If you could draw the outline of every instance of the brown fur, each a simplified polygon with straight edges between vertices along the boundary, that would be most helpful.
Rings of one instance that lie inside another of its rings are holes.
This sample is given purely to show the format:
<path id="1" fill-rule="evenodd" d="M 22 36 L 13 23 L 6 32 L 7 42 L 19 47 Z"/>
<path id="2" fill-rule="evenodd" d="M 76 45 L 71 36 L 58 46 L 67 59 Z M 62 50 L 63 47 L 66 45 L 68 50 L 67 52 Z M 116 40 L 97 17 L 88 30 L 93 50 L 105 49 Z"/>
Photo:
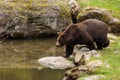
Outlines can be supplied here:
<path id="1" fill-rule="evenodd" d="M 108 30 L 107 31 L 107 26 L 104 22 L 94 19 L 89 19 L 80 23 L 74 24 L 73 24 L 67 27 L 65 31 L 59 33 L 59 35 L 57 39 L 56 45 L 57 47 L 61 47 L 65 45 L 66 45 L 66 53 L 65 57 L 69 57 L 73 52 L 74 45 L 78 44 L 83 45 L 81 44 L 85 44 L 90 50 L 95 49 L 94 41 L 96 43 L 97 47 L 97 49 L 101 49 L 108 46 L 109 45 L 109 41 L 107 36 Z"/>

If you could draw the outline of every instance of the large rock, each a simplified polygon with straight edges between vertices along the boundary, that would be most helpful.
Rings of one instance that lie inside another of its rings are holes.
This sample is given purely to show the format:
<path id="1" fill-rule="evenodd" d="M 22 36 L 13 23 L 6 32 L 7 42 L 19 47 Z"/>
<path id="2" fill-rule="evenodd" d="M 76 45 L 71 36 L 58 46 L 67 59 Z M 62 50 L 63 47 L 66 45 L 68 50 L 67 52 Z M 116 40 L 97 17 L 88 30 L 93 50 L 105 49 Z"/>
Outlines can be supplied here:
<path id="1" fill-rule="evenodd" d="M 85 65 L 87 60 L 88 61 L 93 57 L 94 57 L 98 58 L 102 56 L 95 50 L 89 50 L 89 49 L 84 46 L 86 45 L 76 45 L 74 48 L 74 54 L 70 57 L 74 58 L 74 63 L 79 66 L 81 65 Z"/>
<path id="2" fill-rule="evenodd" d="M 71 12 L 70 8 L 68 4 L 69 1 L 67 0 L 3 0 L 5 1 L 0 1 L 0 29 L 1 33 L 5 32 L 8 35 L 13 38 L 18 38 L 35 37 L 40 37 L 48 35 L 48 36 L 56 34 L 57 31 L 61 31 L 62 30 L 70 24 L 72 20 L 71 19 Z"/>
<path id="3" fill-rule="evenodd" d="M 103 61 L 98 59 L 96 60 L 91 60 L 92 57 L 100 58 L 102 56 L 95 50 L 89 50 L 89 49 L 84 46 L 86 45 L 76 45 L 74 49 L 74 51 L 73 55 L 69 56 L 72 58 L 73 58 L 73 60 L 76 65 L 77 66 L 71 69 L 66 71 L 65 74 L 65 78 L 64 76 L 63 80 L 80 80 L 78 78 L 80 78 L 81 80 L 81 78 L 83 75 L 92 73 L 99 69 L 101 67 L 105 67 L 110 69 L 110 65 L 108 65 L 107 61 Z M 91 80 L 94 79 L 92 80 L 97 80 L 98 78 L 99 77 L 95 78 L 97 79 L 91 78 Z M 84 80 L 86 80 L 89 78 L 84 78 Z"/>
<path id="4" fill-rule="evenodd" d="M 65 72 L 65 77 L 63 78 L 63 80 L 77 80 L 78 79 L 78 80 L 80 79 L 81 80 L 81 77 L 86 74 L 89 74 L 95 72 L 99 67 L 103 67 L 104 66 L 104 67 L 108 67 L 106 66 L 106 63 L 104 63 L 103 61 L 100 60 L 93 60 L 93 61 L 90 61 L 85 65 L 78 66 L 73 68 L 72 69 L 68 70 Z M 99 77 L 97 76 L 96 79 L 94 79 L 95 77 L 91 77 L 91 79 L 90 80 L 99 80 Z M 87 76 L 85 79 L 82 79 L 82 80 L 89 80 Z M 79 78 L 79 79 L 78 78 Z"/>
<path id="5" fill-rule="evenodd" d="M 38 62 L 42 65 L 49 68 L 54 69 L 65 69 L 74 67 L 75 65 L 70 61 L 65 58 L 61 57 L 45 57 L 38 59 Z"/>
<path id="6" fill-rule="evenodd" d="M 120 20 L 113 17 L 110 13 L 110 12 L 105 9 L 101 8 L 93 7 L 88 7 L 84 8 L 78 15 L 77 18 L 77 22 L 79 22 L 83 21 L 87 19 L 92 19 L 90 18 L 95 19 L 97 19 L 102 21 L 108 24 L 109 26 L 109 31 L 111 32 L 115 32 L 113 33 L 118 32 L 120 32 Z"/>
<path id="7" fill-rule="evenodd" d="M 77 21 L 77 16 L 81 10 L 80 6 L 77 2 L 76 0 L 69 0 L 69 3 L 68 3 L 71 10 L 71 14 L 73 23 L 76 23 Z"/>
<path id="8" fill-rule="evenodd" d="M 86 77 L 82 80 L 103 80 L 101 79 L 105 80 L 106 78 L 106 76 L 102 75 L 93 75 L 91 76 Z"/>

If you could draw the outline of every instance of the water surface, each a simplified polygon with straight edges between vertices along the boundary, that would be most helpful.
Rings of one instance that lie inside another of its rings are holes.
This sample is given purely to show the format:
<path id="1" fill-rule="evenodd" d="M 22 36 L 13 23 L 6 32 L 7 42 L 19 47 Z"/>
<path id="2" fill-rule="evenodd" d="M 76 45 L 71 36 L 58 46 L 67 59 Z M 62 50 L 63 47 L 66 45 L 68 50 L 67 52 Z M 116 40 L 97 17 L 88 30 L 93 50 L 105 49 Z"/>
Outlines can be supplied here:
<path id="1" fill-rule="evenodd" d="M 0 44 L 0 80 L 60 80 L 64 77 L 63 76 L 64 71 L 60 70 L 57 70 L 45 69 L 40 70 L 37 68 L 42 66 L 36 60 L 42 57 L 51 56 L 57 56 L 62 55 L 63 51 L 63 48 L 56 48 L 55 46 L 56 38 L 50 38 L 48 39 L 42 39 L 26 40 L 8 40 Z"/>

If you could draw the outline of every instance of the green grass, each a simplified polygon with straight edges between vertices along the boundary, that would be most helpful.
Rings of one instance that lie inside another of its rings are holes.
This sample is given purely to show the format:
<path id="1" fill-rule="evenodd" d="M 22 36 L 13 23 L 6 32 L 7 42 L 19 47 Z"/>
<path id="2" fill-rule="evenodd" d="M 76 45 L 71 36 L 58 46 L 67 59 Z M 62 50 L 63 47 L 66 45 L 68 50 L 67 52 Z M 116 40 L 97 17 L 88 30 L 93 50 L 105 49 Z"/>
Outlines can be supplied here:
<path id="1" fill-rule="evenodd" d="M 115 42 L 111 42 L 109 47 L 104 49 L 98 52 L 100 53 L 102 57 L 101 56 L 100 60 L 107 61 L 107 62 L 110 66 L 110 68 L 105 67 L 101 67 L 91 75 L 104 75 L 108 78 L 104 79 L 101 80 L 120 80 L 120 36 L 117 36 L 116 39 L 109 38 L 113 41 Z M 77 79 L 80 80 L 82 79 Z"/>
<path id="2" fill-rule="evenodd" d="M 80 4 L 82 8 L 86 7 L 87 6 L 93 6 L 97 7 L 104 8 L 111 12 L 113 16 L 120 19 L 120 14 L 119 16 L 120 12 L 120 0 L 77 0 Z"/>
<path id="3" fill-rule="evenodd" d="M 120 48 L 120 37 L 118 37 L 118 39 L 113 40 L 116 42 L 111 43 L 109 48 L 103 49 L 105 50 L 100 51 L 101 56 L 102 54 L 101 60 L 105 60 L 109 62 L 107 63 L 110 64 L 110 69 L 105 68 L 101 68 L 98 73 L 101 72 L 105 72 L 104 76 L 105 75 L 109 77 L 108 78 L 107 80 L 113 79 L 116 80 L 120 80 L 120 50 L 119 52 Z"/>
<path id="4" fill-rule="evenodd" d="M 104 61 L 107 61 L 110 66 L 110 69 L 106 68 L 107 67 L 102 67 L 100 68 L 92 74 L 94 75 L 99 74 L 97 75 L 101 74 L 106 76 L 108 77 L 104 80 L 120 80 L 120 36 L 117 36 L 117 38 L 109 38 L 115 42 L 111 42 L 110 46 L 107 48 L 100 51 L 99 52 L 102 56 L 100 59 Z M 115 17 L 119 19 L 120 19 L 120 0 L 77 0 L 80 4 L 82 8 L 89 6 L 97 7 L 101 8 L 105 8 L 106 9 Z M 81 80 L 80 78 L 79 80 Z"/>

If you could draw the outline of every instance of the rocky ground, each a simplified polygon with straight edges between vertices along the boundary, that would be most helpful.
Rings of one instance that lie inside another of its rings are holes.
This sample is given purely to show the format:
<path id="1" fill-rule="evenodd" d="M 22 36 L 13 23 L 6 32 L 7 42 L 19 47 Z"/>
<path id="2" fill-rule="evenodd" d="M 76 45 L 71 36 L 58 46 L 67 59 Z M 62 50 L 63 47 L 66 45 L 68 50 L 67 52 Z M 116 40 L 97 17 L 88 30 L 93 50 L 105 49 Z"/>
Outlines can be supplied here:
<path id="1" fill-rule="evenodd" d="M 110 65 L 106 63 L 106 62 L 99 59 L 102 56 L 97 52 L 99 51 L 94 50 L 90 51 L 88 48 L 84 47 L 83 48 L 79 45 L 76 45 L 75 47 L 74 54 L 68 59 L 61 57 L 46 57 L 39 59 L 38 60 L 39 63 L 45 67 L 47 67 L 53 69 L 67 69 L 66 73 L 65 71 L 65 76 L 63 80 L 76 80 L 81 77 L 83 78 L 82 75 L 87 74 L 91 74 L 95 72 L 96 70 L 102 66 L 109 68 L 110 68 Z M 92 76 L 85 77 L 84 80 L 88 80 L 89 77 L 91 77 L 91 79 L 89 80 L 97 80 L 101 78 L 106 78 L 105 76 L 101 75 L 92 75 Z M 92 61 L 92 58 L 96 58 L 98 59 L 93 59 Z"/>
<path id="2" fill-rule="evenodd" d="M 87 19 L 92 19 L 90 18 L 95 19 L 97 19 L 102 21 L 109 25 L 108 29 L 109 27 L 109 32 L 113 32 L 116 33 L 120 32 L 120 20 L 116 18 L 113 17 L 110 12 L 103 8 L 93 7 L 87 7 L 83 9 L 82 10 L 78 15 L 77 17 L 77 21 L 79 22 L 83 21 Z"/>
<path id="3" fill-rule="evenodd" d="M 37 38 L 55 36 L 58 31 L 62 31 L 70 24 L 71 24 L 83 21 L 87 19 L 92 18 L 100 20 L 108 24 L 109 26 L 109 31 L 112 32 L 120 32 L 120 28 L 119 23 L 120 25 L 120 20 L 116 18 L 113 17 L 110 13 L 110 12 L 105 9 L 101 8 L 93 7 L 87 7 L 83 9 L 80 7 L 76 0 L 37 0 L 38 1 L 30 0 L 19 0 L 21 1 L 15 0 L 0 0 L 0 38 L 22 38 Z"/>

